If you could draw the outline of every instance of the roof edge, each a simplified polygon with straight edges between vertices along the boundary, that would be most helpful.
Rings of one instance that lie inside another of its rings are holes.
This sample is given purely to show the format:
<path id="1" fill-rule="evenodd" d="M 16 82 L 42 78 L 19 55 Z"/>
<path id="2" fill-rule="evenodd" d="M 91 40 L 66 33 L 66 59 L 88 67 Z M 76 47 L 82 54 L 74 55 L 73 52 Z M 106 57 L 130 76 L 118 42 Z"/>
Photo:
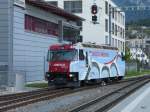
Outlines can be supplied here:
<path id="1" fill-rule="evenodd" d="M 61 8 L 55 6 L 50 4 L 45 1 L 41 0 L 25 0 L 26 3 L 33 6 L 41 8 L 44 10 L 47 10 L 45 11 L 50 12 L 59 16 L 61 16 L 65 18 L 67 18 L 74 21 L 84 21 L 85 19 L 78 16 L 70 13 Z"/>

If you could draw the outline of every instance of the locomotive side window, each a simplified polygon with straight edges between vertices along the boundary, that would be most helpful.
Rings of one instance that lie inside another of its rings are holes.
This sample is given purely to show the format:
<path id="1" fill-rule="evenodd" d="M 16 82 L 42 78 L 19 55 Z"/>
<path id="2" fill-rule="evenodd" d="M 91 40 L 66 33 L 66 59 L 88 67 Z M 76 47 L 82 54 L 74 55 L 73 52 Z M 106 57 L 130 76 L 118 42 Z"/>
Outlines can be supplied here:
<path id="1" fill-rule="evenodd" d="M 88 67 L 88 61 L 89 63 L 88 58 L 88 52 L 86 52 L 86 67 Z"/>
<path id="2" fill-rule="evenodd" d="M 84 60 L 85 58 L 84 53 L 82 49 L 80 49 L 79 52 L 79 60 Z"/>

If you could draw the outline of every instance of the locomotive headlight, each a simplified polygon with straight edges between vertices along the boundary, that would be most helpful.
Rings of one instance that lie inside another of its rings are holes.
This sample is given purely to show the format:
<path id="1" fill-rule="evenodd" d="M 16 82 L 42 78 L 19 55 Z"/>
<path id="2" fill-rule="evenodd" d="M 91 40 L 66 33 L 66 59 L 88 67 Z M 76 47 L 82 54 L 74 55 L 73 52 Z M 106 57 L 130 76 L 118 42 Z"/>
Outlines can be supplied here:
<path id="1" fill-rule="evenodd" d="M 50 74 L 45 75 L 48 77 L 50 77 Z"/>
<path id="2" fill-rule="evenodd" d="M 45 76 L 45 80 L 47 81 L 50 76 L 50 74 L 46 73 Z"/>
<path id="3" fill-rule="evenodd" d="M 75 75 L 71 74 L 68 76 L 72 77 Z"/>

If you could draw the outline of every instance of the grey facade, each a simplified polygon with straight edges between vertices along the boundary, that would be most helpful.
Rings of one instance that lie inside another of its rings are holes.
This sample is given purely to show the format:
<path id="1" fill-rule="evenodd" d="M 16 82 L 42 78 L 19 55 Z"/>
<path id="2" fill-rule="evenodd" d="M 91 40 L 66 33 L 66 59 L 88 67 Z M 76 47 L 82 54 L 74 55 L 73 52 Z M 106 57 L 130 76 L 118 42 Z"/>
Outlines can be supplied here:
<path id="1" fill-rule="evenodd" d="M 13 1 L 11 0 L 0 0 L 0 84 L 2 85 L 9 84 L 9 86 L 12 82 L 8 80 L 12 79 L 11 75 L 9 75 L 12 71 L 12 60 L 13 62 L 12 57 L 12 42 L 13 34 L 12 36 L 13 28 L 12 24 L 13 18 L 12 14 L 13 10 Z"/>
<path id="2" fill-rule="evenodd" d="M 60 16 L 56 14 L 50 13 L 32 5 L 28 4 L 26 4 L 25 8 L 24 8 L 14 5 L 13 0 L 0 0 L 0 86 L 3 85 L 15 86 L 15 76 L 18 72 L 19 73 L 23 74 L 26 78 L 26 82 L 44 80 L 44 75 L 48 68 L 48 65 L 46 61 L 47 51 L 50 45 L 55 44 L 60 42 L 60 38 L 53 37 L 53 35 L 42 34 L 25 30 L 25 14 L 31 15 L 32 16 L 37 17 L 43 20 L 50 21 L 54 23 L 58 23 L 59 19 L 65 23 L 69 20 L 68 19 L 62 16 Z M 76 25 L 76 21 L 69 21 L 71 25 Z M 62 42 L 66 42 L 68 41 L 64 41 Z"/>

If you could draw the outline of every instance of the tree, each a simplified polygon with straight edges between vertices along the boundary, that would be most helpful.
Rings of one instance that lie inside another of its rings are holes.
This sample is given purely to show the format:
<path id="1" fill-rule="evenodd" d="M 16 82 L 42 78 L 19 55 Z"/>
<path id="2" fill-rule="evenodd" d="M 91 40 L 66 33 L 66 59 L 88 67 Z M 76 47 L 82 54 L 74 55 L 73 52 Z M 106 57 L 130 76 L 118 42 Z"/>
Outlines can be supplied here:
<path id="1" fill-rule="evenodd" d="M 130 50 L 126 45 L 125 50 L 125 56 L 123 57 L 125 61 L 130 61 L 131 59 L 131 54 Z"/>

